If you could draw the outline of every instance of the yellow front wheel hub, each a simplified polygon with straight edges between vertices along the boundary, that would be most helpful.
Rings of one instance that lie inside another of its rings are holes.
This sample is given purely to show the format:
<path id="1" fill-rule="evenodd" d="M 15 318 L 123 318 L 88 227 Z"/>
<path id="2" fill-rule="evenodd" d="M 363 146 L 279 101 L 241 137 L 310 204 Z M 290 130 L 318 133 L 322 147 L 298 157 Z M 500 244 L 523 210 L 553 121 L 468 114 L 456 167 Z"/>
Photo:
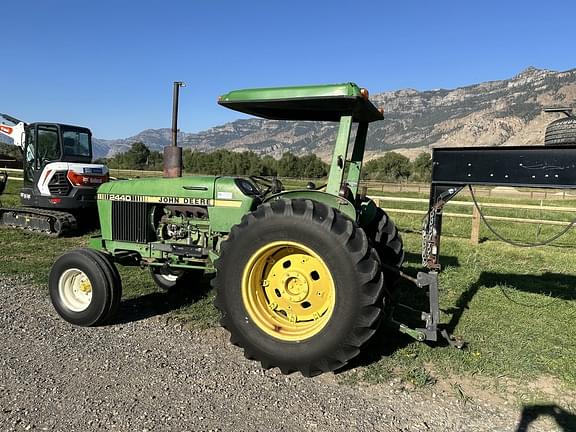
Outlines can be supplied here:
<path id="1" fill-rule="evenodd" d="M 242 282 L 242 298 L 249 317 L 261 330 L 278 339 L 286 341 L 297 341 L 307 339 L 319 333 L 329 321 L 333 313 L 335 302 L 335 286 L 330 272 L 324 260 L 314 251 L 308 247 L 296 242 L 286 241 L 272 242 L 256 251 L 250 258 L 243 273 Z"/>
<path id="2" fill-rule="evenodd" d="M 58 281 L 58 293 L 63 305 L 69 310 L 73 312 L 82 312 L 88 308 L 92 300 L 93 288 L 88 276 L 81 270 L 77 268 L 70 268 L 63 272 Z"/>

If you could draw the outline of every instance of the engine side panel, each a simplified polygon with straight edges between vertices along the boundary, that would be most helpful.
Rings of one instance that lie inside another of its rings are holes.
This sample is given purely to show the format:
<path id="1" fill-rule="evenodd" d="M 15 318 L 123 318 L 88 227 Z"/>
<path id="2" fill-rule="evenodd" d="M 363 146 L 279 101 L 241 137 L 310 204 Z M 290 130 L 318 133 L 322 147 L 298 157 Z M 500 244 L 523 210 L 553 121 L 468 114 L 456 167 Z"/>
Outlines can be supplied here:
<path id="1" fill-rule="evenodd" d="M 249 180 L 230 177 L 201 176 L 195 177 L 143 179 L 112 182 L 101 186 L 98 191 L 98 207 L 101 226 L 101 237 L 91 242 L 93 247 L 106 250 L 117 256 L 131 252 L 137 253 L 140 258 L 134 264 L 164 265 L 168 264 L 172 267 L 199 268 L 211 269 L 210 255 L 218 251 L 220 241 L 225 238 L 232 226 L 239 223 L 244 215 L 253 209 L 261 202 L 256 188 Z"/>

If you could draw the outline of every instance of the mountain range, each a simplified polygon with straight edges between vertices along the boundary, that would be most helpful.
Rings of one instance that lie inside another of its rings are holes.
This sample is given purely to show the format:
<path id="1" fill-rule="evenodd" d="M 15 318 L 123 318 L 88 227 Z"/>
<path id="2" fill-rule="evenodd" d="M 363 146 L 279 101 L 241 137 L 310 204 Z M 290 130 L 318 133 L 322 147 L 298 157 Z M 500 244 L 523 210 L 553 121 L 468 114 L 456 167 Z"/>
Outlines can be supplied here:
<path id="1" fill-rule="evenodd" d="M 510 79 L 486 82 L 449 90 L 441 89 L 422 91 L 407 89 L 374 94 L 369 97 L 376 105 L 383 108 L 385 119 L 370 125 L 367 143 L 367 157 L 371 158 L 392 150 L 412 156 L 433 146 L 493 146 L 542 144 L 544 136 L 544 130 L 547 124 L 563 114 L 547 114 L 542 111 L 545 106 L 572 106 L 576 99 L 576 69 L 558 72 L 530 67 Z M 337 125 L 333 123 L 296 121 L 288 122 L 254 118 L 238 120 L 197 133 L 179 132 L 179 146 L 207 152 L 222 149 L 237 151 L 249 150 L 261 155 L 269 154 L 279 158 L 286 150 L 298 155 L 314 153 L 325 160 L 329 158 L 335 138 Z M 160 151 L 171 142 L 171 130 L 167 129 L 147 129 L 132 137 L 113 140 L 94 139 L 94 152 L 96 157 L 109 157 L 129 149 L 132 143 L 140 140 L 151 149 Z"/>

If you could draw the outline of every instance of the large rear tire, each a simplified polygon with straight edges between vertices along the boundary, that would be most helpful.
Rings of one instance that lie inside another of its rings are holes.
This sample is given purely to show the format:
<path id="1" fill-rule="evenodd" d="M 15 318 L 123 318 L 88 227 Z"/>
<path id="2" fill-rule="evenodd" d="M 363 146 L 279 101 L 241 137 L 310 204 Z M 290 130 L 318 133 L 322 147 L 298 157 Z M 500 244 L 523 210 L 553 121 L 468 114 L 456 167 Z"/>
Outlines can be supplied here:
<path id="1" fill-rule="evenodd" d="M 102 325 L 110 319 L 117 309 L 121 295 L 121 288 L 120 279 L 111 262 L 101 253 L 87 249 L 73 249 L 60 256 L 54 263 L 49 276 L 49 291 L 52 303 L 58 314 L 67 321 L 73 324 L 83 326 L 93 326 Z"/>
<path id="2" fill-rule="evenodd" d="M 565 117 L 552 122 L 547 126 L 545 134 L 545 145 L 576 145 L 576 117 Z"/>
<path id="3" fill-rule="evenodd" d="M 351 220 L 331 207 L 309 200 L 277 200 L 262 205 L 255 211 L 244 216 L 240 224 L 233 227 L 228 238 L 222 245 L 219 259 L 216 263 L 217 273 L 213 281 L 216 291 L 216 306 L 222 314 L 221 323 L 230 333 L 231 342 L 243 348 L 246 357 L 260 361 L 264 368 L 279 367 L 284 374 L 299 371 L 306 377 L 340 368 L 359 353 L 361 348 L 375 332 L 382 312 L 383 279 L 376 251 L 370 246 L 364 231 Z"/>
<path id="4" fill-rule="evenodd" d="M 366 233 L 369 239 L 372 243 L 383 263 L 397 267 L 401 267 L 404 260 L 403 242 L 400 234 L 395 224 L 385 211 L 377 206 L 376 215 L 372 221 L 366 229 Z"/>
<path id="5" fill-rule="evenodd" d="M 400 269 L 404 260 L 404 255 L 403 242 L 400 234 L 393 221 L 385 211 L 377 207 L 375 216 L 365 229 L 369 240 L 377 252 L 380 259 L 381 263 Z M 391 296 L 395 295 L 395 289 L 400 278 L 398 273 L 384 268 L 383 272 L 385 278 L 386 286 Z"/>

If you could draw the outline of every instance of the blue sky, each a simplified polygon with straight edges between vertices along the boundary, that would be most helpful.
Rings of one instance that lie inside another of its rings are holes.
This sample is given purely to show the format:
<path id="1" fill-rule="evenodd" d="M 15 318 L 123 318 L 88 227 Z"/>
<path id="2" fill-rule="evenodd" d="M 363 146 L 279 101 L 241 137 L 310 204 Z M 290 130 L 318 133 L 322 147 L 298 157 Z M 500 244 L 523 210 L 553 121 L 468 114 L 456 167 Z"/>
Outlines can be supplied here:
<path id="1" fill-rule="evenodd" d="M 99 138 L 121 138 L 131 136 L 146 128 L 171 127 L 172 81 L 181 79 L 187 83 L 180 96 L 180 130 L 193 133 L 235 119 L 240 115 L 216 105 L 217 95 L 240 88 L 354 81 L 374 93 L 410 87 L 417 89 L 453 88 L 484 81 L 510 78 L 530 65 L 559 71 L 576 67 L 573 24 L 576 17 L 576 2 L 548 3 L 540 1 L 393 1 L 355 2 L 299 0 L 283 1 L 107 1 L 34 1 L 20 0 L 3 9 L 0 75 L 2 86 L 0 110 L 28 121 L 53 121 L 88 126 Z"/>

